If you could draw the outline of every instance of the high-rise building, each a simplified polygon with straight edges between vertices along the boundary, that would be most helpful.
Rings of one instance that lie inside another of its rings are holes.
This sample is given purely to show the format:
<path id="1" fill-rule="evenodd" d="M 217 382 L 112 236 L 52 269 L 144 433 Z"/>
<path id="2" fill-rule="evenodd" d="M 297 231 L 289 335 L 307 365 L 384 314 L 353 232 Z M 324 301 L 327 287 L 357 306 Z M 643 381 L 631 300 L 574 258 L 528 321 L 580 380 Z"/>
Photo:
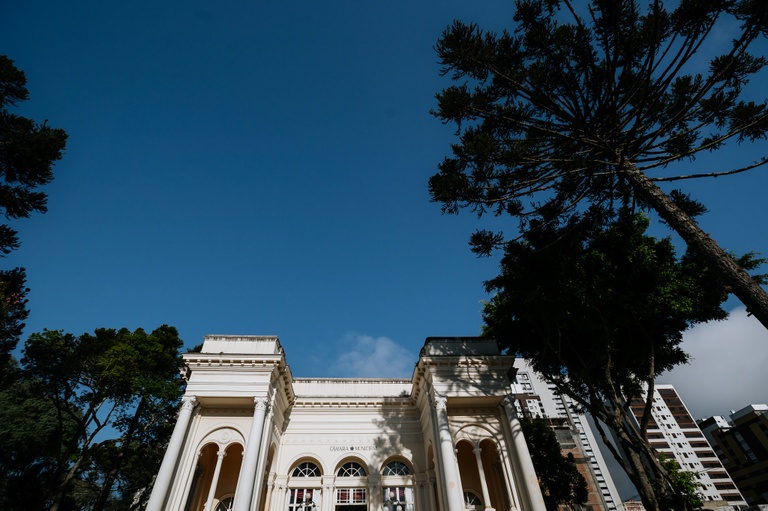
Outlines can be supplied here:
<path id="1" fill-rule="evenodd" d="M 722 416 L 715 416 L 699 421 L 699 425 L 738 488 L 750 505 L 768 504 L 768 404 L 753 404 L 731 414 L 729 420 Z"/>
<path id="2" fill-rule="evenodd" d="M 703 433 L 699 428 L 681 399 L 672 385 L 657 384 L 654 388 L 652 414 L 648 427 L 648 439 L 656 451 L 668 458 L 673 458 L 683 470 L 693 472 L 701 483 L 700 492 L 704 498 L 705 509 L 739 509 L 747 506 L 746 501 L 721 463 Z M 639 422 L 645 407 L 645 401 L 638 400 L 632 404 L 632 411 Z"/>
<path id="3" fill-rule="evenodd" d="M 556 434 L 563 454 L 573 454 L 580 472 L 587 482 L 589 491 L 588 509 L 613 511 L 622 509 L 621 499 L 609 472 L 589 422 L 568 397 L 559 394 L 553 384 L 547 382 L 534 372 L 527 360 L 519 358 L 514 362 L 517 373 L 512 385 L 513 394 L 516 399 L 516 406 L 519 416 L 545 419 Z"/>

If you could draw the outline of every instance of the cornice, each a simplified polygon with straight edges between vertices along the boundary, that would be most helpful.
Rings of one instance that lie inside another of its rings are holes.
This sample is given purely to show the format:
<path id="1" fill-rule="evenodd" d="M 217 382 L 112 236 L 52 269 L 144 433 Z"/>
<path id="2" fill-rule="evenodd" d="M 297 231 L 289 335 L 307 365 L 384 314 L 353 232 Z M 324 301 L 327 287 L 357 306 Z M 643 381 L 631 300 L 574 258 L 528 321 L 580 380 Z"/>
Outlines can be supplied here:
<path id="1" fill-rule="evenodd" d="M 326 399 L 310 400 L 299 398 L 294 401 L 293 409 L 297 411 L 304 409 L 315 409 L 319 408 L 328 409 L 339 409 L 339 411 L 362 410 L 373 410 L 385 408 L 397 408 L 416 409 L 416 405 L 412 402 L 410 398 L 403 398 L 395 400 L 388 398 L 386 400 L 378 399 L 348 399 L 332 400 Z"/>
<path id="2" fill-rule="evenodd" d="M 202 368 L 209 369 L 239 367 L 245 369 L 255 369 L 280 367 L 285 365 L 282 355 L 269 355 L 259 354 L 253 355 L 245 354 L 241 355 L 233 354 L 186 354 L 183 356 L 185 364 L 193 369 L 198 369 Z"/>

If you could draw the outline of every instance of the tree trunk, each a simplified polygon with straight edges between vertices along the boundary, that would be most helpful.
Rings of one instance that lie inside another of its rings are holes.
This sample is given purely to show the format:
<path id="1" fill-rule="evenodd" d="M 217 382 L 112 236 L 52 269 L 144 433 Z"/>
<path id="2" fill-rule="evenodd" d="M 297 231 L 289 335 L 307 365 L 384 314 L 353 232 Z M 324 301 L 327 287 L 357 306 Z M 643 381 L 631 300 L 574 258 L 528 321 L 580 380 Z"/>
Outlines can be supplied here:
<path id="1" fill-rule="evenodd" d="M 121 448 L 113 467 L 107 474 L 99 497 L 93 507 L 91 511 L 103 511 L 110 496 L 114 482 L 125 458 L 125 452 L 129 447 L 139 423 L 140 416 L 143 411 L 146 399 L 142 397 L 132 418 L 127 431 L 121 440 Z"/>
<path id="2" fill-rule="evenodd" d="M 717 269 L 732 293 L 739 298 L 746 307 L 748 312 L 756 317 L 768 329 L 768 294 L 746 271 L 742 269 L 730 254 L 724 250 L 700 228 L 696 222 L 682 210 L 649 178 L 631 163 L 625 162 L 622 169 L 640 197 L 652 207 L 681 237 L 688 245 L 696 250 L 710 266 Z"/>

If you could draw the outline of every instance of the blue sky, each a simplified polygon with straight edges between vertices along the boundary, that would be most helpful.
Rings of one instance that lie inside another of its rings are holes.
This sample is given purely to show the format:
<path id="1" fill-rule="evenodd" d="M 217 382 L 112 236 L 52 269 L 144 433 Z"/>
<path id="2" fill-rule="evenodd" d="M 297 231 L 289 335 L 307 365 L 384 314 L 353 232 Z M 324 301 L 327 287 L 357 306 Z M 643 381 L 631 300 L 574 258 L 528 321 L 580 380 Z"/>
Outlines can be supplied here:
<path id="1" fill-rule="evenodd" d="M 70 136 L 65 157 L 55 166 L 55 181 L 48 187 L 49 213 L 14 223 L 23 246 L 1 264 L 26 266 L 31 294 L 27 334 L 47 328 L 81 333 L 99 327 L 153 328 L 164 323 L 176 326 L 188 347 L 200 343 L 205 334 L 278 334 L 296 376 L 409 376 L 425 337 L 435 335 L 478 335 L 481 323 L 482 281 L 496 275 L 497 259 L 477 259 L 467 248 L 468 235 L 482 225 L 471 213 L 445 217 L 428 198 L 426 181 L 449 150 L 453 130 L 429 115 L 437 91 L 449 83 L 439 75 L 433 46 L 442 30 L 456 17 L 498 30 L 511 18 L 511 1 L 350 2 L 176 1 L 162 2 L 68 2 L 8 0 L 0 8 L 0 50 L 26 72 L 31 96 L 17 111 L 66 130 Z M 738 314 L 718 332 L 705 326 L 698 336 L 713 332 L 719 341 L 707 343 L 690 336 L 686 342 L 697 360 L 680 382 L 704 381 L 683 394 L 697 416 L 767 401 L 768 334 Z M 711 207 L 702 224 L 724 247 L 739 253 L 753 249 L 768 254 L 765 196 L 767 180 L 762 172 L 683 185 Z M 765 143 L 693 163 L 691 171 L 768 151 Z M 728 378 L 727 395 L 713 399 L 715 380 L 704 360 L 713 360 L 717 371 L 738 371 L 739 379 Z"/>

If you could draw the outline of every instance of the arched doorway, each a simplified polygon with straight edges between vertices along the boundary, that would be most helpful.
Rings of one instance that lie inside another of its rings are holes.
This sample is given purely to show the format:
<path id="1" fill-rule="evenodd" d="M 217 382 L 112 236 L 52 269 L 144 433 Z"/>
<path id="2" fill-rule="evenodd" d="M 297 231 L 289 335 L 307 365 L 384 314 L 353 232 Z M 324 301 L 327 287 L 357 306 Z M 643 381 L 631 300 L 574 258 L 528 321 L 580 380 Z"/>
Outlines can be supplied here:
<path id="1" fill-rule="evenodd" d="M 233 497 L 237 485 L 242 459 L 243 446 L 239 443 L 232 443 L 226 446 L 222 446 L 217 443 L 208 443 L 201 449 L 195 473 L 195 483 L 191 493 L 188 507 L 188 511 L 203 511 L 210 502 L 210 508 L 216 511 L 228 511 L 227 499 Z"/>

